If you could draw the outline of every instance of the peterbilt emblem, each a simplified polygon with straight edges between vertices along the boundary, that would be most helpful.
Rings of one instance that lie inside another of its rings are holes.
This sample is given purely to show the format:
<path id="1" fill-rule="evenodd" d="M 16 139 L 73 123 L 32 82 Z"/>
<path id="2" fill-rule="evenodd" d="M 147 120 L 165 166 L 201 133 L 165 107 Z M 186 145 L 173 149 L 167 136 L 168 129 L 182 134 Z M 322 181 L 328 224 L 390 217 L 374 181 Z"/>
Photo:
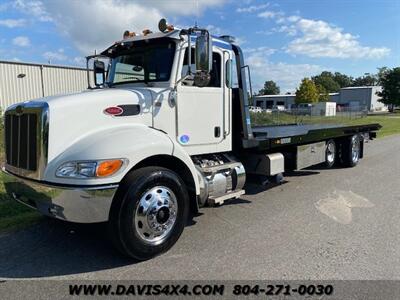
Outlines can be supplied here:
<path id="1" fill-rule="evenodd" d="M 23 113 L 23 108 L 25 108 L 21 105 L 18 105 L 15 110 L 17 116 L 18 115 L 22 115 Z"/>
<path id="2" fill-rule="evenodd" d="M 119 106 L 112 106 L 114 107 L 109 107 L 104 110 L 103 112 L 106 114 L 114 116 L 118 116 L 123 114 L 124 110 Z"/>

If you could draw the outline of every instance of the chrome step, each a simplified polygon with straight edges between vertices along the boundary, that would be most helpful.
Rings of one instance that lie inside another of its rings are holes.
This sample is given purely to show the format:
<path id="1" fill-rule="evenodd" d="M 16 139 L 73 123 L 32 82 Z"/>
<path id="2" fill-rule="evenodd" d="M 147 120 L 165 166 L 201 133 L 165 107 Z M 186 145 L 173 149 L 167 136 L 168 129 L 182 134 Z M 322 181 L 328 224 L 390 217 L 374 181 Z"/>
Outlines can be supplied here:
<path id="1" fill-rule="evenodd" d="M 215 198 L 210 197 L 208 200 L 208 202 L 211 206 L 216 205 L 220 205 L 224 203 L 224 201 L 231 199 L 235 199 L 238 198 L 244 194 L 245 194 L 245 190 L 241 190 L 237 191 L 234 191 L 222 196 Z"/>

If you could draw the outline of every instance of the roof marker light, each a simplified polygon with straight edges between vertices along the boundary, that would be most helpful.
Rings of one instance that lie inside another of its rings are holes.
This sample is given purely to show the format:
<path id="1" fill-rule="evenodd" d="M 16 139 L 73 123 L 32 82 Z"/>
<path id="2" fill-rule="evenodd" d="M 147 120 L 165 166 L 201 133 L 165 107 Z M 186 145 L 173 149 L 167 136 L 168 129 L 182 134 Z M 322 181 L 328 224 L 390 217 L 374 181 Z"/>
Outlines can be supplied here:
<path id="1" fill-rule="evenodd" d="M 123 39 L 125 39 L 136 36 L 136 33 L 134 32 L 130 32 L 129 30 L 125 30 L 127 31 L 124 31 L 123 35 Z"/>
<path id="2" fill-rule="evenodd" d="M 152 31 L 148 29 L 144 29 L 142 32 L 144 36 L 145 36 L 152 33 Z"/>
<path id="3" fill-rule="evenodd" d="M 169 32 L 174 30 L 174 26 L 172 24 L 168 24 L 166 20 L 166 18 L 165 20 L 164 18 L 160 20 L 158 24 L 158 28 L 161 32 L 165 32 L 167 31 Z"/>

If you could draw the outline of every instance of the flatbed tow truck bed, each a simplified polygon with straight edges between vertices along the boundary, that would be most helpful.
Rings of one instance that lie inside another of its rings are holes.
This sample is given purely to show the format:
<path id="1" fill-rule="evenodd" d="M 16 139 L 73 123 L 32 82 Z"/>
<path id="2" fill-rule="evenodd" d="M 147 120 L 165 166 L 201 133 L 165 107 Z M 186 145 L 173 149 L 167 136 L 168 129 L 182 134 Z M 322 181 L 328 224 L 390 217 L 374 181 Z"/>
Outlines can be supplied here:
<path id="1" fill-rule="evenodd" d="M 269 150 L 273 148 L 278 148 L 284 146 L 291 146 L 317 142 L 325 140 L 353 135 L 359 133 L 364 134 L 369 133 L 371 138 L 376 137 L 375 131 L 380 129 L 381 125 L 377 124 L 355 125 L 347 126 L 349 125 L 331 124 L 305 124 L 303 125 L 293 124 L 287 125 L 259 126 L 252 127 L 253 134 L 258 143 L 256 150 L 261 151 Z"/>

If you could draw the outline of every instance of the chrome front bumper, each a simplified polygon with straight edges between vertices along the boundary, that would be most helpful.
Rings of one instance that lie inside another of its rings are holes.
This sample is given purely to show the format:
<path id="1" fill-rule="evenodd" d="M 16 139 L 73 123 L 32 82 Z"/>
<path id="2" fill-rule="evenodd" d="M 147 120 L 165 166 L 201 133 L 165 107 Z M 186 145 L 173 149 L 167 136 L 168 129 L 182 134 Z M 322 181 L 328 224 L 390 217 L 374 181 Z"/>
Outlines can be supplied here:
<path id="1" fill-rule="evenodd" d="M 112 201 L 118 187 L 118 184 L 102 186 L 57 186 L 20 178 L 8 172 L 2 167 L 3 178 L 6 191 L 8 195 L 17 201 L 34 209 L 45 215 L 56 218 L 72 222 L 83 223 L 94 223 L 108 221 Z"/>

